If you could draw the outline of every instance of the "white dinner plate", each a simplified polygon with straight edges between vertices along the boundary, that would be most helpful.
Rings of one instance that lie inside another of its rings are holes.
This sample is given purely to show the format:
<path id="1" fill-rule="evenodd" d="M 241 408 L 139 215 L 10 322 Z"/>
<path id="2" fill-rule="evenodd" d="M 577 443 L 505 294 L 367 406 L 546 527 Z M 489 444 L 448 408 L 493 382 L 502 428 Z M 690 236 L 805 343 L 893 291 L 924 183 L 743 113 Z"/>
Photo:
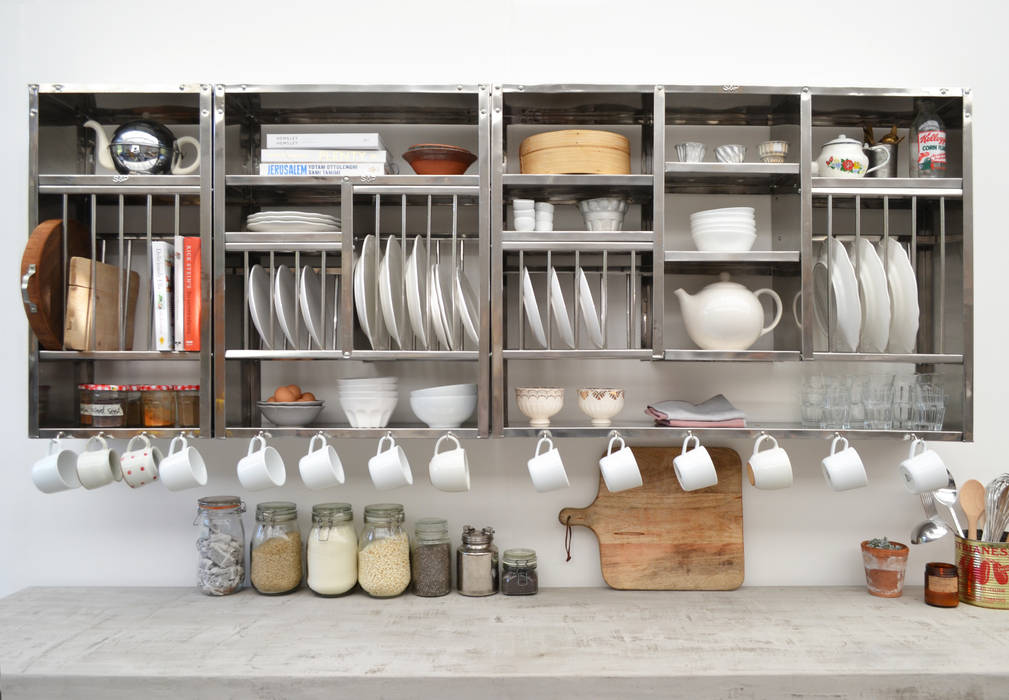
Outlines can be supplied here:
<path id="1" fill-rule="evenodd" d="M 454 348 L 441 281 L 440 268 L 438 262 L 430 265 L 430 273 L 428 281 L 429 312 L 436 336 L 444 349 L 453 350 Z"/>
<path id="2" fill-rule="evenodd" d="M 302 221 L 314 223 L 326 223 L 338 225 L 341 219 L 331 217 L 308 215 L 273 215 L 265 214 L 263 215 L 251 215 L 247 218 L 247 222 L 257 223 L 270 222 Z"/>
<path id="3" fill-rule="evenodd" d="M 360 257 L 355 265 L 354 278 L 354 301 L 359 323 L 372 348 L 376 350 L 376 344 L 378 328 L 378 309 L 376 295 L 376 285 L 377 275 L 376 268 L 377 242 L 374 235 L 369 235 L 364 238 Z"/>
<path id="4" fill-rule="evenodd" d="M 569 348 L 574 348 L 574 340 L 573 331 L 565 302 L 563 296 L 563 292 L 556 271 L 552 266 L 550 270 L 551 300 L 551 306 L 557 327 L 562 340 Z"/>
<path id="5" fill-rule="evenodd" d="M 579 288 L 579 304 L 584 321 L 585 327 L 593 344 L 598 348 L 604 348 L 604 339 L 600 321 L 589 283 L 583 269 L 579 266 L 577 273 Z"/>
<path id="6" fill-rule="evenodd" d="M 274 342 L 281 347 L 283 339 L 281 330 L 275 312 L 273 316 L 272 333 L 270 329 L 272 308 L 270 298 L 270 279 L 269 272 L 260 265 L 256 264 L 250 268 L 249 281 L 248 300 L 250 315 L 254 325 L 261 337 L 264 349 L 273 349 Z"/>
<path id="7" fill-rule="evenodd" d="M 419 347 L 426 350 L 428 346 L 427 334 L 425 326 L 425 318 L 428 269 L 426 248 L 423 243 L 422 237 L 418 235 L 414 240 L 414 246 L 407 262 L 405 275 L 407 306 L 410 321 Z"/>
<path id="8" fill-rule="evenodd" d="M 276 270 L 274 300 L 277 318 L 279 320 L 280 326 L 292 349 L 303 349 L 307 345 L 305 328 L 299 324 L 295 276 L 287 265 L 279 265 Z"/>
<path id="9" fill-rule="evenodd" d="M 339 220 L 338 217 L 323 213 L 299 211 L 287 210 L 269 210 L 262 211 L 249 215 L 248 219 L 253 219 L 265 217 L 310 217 L 323 218 L 336 221 Z"/>
<path id="10" fill-rule="evenodd" d="M 303 320 L 310 335 L 319 348 L 324 348 L 325 333 L 322 315 L 322 301 L 324 292 L 321 286 L 321 276 L 310 266 L 304 266 L 302 270 L 301 281 L 300 306 Z M 327 278 L 327 284 L 331 279 Z"/>
<path id="11" fill-rule="evenodd" d="M 860 352 L 875 353 L 885 352 L 890 330 L 891 316 L 890 299 L 883 265 L 872 244 L 866 238 L 860 238 L 857 257 L 857 272 L 860 290 L 862 321 L 862 326 L 858 348 Z M 852 251 L 853 259 L 856 254 Z"/>
<path id="12" fill-rule="evenodd" d="M 523 301 L 527 320 L 531 330 L 538 343 L 545 348 L 547 344 L 545 332 L 528 268 L 523 268 Z"/>
<path id="13" fill-rule="evenodd" d="M 893 238 L 888 238 L 886 261 L 888 276 L 891 305 L 891 316 L 890 331 L 886 351 L 890 353 L 914 353 L 919 324 L 919 310 L 916 277 L 907 254 L 898 241 Z M 883 244 L 881 240 L 877 247 L 877 254 L 884 259 Z"/>
<path id="14" fill-rule="evenodd" d="M 247 222 L 247 230 L 256 232 L 339 232 L 339 226 L 331 223 L 326 223 L 303 221 L 261 221 L 259 222 Z"/>
<path id="15" fill-rule="evenodd" d="M 459 316 L 465 330 L 471 341 L 475 344 L 479 344 L 479 334 L 478 330 L 479 320 L 478 310 L 479 308 L 476 294 L 465 275 L 462 271 L 455 271 L 454 276 L 454 285 L 455 303 L 459 311 Z"/>
<path id="16" fill-rule="evenodd" d="M 379 281 L 379 297 L 385 325 L 392 339 L 402 350 L 409 340 L 405 324 L 404 303 L 404 269 L 402 248 L 395 236 L 390 236 L 387 241 L 386 251 L 381 263 Z"/>
<path id="17" fill-rule="evenodd" d="M 833 290 L 835 328 L 832 334 L 835 338 L 835 349 L 839 352 L 854 352 L 858 345 L 861 329 L 861 307 L 854 269 L 843 245 L 836 238 L 830 238 L 831 264 L 831 286 Z M 818 258 L 814 268 L 814 304 L 817 323 L 825 337 L 828 326 L 828 298 L 826 245 L 821 244 Z"/>

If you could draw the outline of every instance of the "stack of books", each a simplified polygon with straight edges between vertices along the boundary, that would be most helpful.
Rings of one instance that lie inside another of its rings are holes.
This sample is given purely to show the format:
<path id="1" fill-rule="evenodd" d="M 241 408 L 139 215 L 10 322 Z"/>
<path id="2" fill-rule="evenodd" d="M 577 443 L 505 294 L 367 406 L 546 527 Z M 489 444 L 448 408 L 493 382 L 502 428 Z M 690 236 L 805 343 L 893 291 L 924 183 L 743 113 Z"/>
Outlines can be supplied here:
<path id="1" fill-rule="evenodd" d="M 176 236 L 173 242 L 163 241 L 153 241 L 151 249 L 153 318 L 156 351 L 197 351 L 201 350 L 200 319 L 202 310 L 201 297 L 201 239 L 197 236 Z"/>
<path id="2" fill-rule="evenodd" d="M 354 133 L 321 132 L 317 133 L 265 133 L 266 147 L 261 150 L 259 175 L 272 176 L 335 176 L 350 175 L 357 176 L 389 174 L 393 172 L 388 151 L 378 133 Z"/>

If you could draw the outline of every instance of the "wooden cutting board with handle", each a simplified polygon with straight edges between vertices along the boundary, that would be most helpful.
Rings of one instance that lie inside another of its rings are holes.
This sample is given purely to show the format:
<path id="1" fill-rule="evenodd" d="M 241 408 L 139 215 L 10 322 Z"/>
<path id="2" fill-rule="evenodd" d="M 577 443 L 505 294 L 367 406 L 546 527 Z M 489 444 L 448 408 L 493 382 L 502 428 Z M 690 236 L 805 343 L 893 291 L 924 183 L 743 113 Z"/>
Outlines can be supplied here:
<path id="1" fill-rule="evenodd" d="M 559 515 L 560 523 L 588 527 L 594 531 L 599 541 L 602 576 L 611 588 L 628 590 L 731 590 L 740 587 L 744 577 L 742 493 L 742 467 L 739 455 L 729 448 L 707 447 L 718 473 L 718 485 L 691 492 L 682 491 L 675 476 L 672 460 L 682 450 L 672 447 L 632 447 L 642 475 L 643 487 L 610 494 L 601 476 L 596 500 L 587 508 L 564 508 Z"/>
<path id="2" fill-rule="evenodd" d="M 62 258 L 62 219 L 51 219 L 42 222 L 33 230 L 25 247 L 21 263 L 21 281 L 23 305 L 31 328 L 37 337 L 40 347 L 47 350 L 59 350 L 62 346 L 64 319 L 64 280 L 67 270 Z M 89 231 L 78 222 L 71 220 L 67 226 L 67 266 L 72 257 L 89 257 Z"/>

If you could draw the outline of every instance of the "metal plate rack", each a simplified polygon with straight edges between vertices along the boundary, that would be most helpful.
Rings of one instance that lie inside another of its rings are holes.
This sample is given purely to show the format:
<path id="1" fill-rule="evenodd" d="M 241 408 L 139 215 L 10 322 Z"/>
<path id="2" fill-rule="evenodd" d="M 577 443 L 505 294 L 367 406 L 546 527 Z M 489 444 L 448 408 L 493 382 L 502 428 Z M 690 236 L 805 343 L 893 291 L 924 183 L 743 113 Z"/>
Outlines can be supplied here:
<path id="1" fill-rule="evenodd" d="M 184 432 L 204 436 L 212 434 L 210 277 L 211 249 L 212 136 L 211 127 L 212 86 L 208 84 L 183 84 L 156 86 L 41 84 L 29 86 L 29 231 L 45 219 L 75 220 L 88 229 L 92 279 L 96 262 L 104 262 L 138 273 L 139 287 L 133 338 L 128 339 L 122 277 L 117 294 L 116 350 L 96 350 L 93 318 L 90 350 L 41 350 L 34 334 L 30 334 L 28 424 L 30 437 L 52 437 L 59 434 L 82 437 L 100 433 L 121 438 L 141 431 L 134 428 L 78 428 L 76 385 L 80 383 L 200 383 L 200 428 L 145 429 L 152 436 L 165 437 Z M 153 240 L 170 240 L 177 234 L 201 236 L 201 348 L 199 352 L 158 352 L 153 337 L 149 250 Z M 90 118 L 102 124 L 108 134 L 118 125 L 144 116 L 168 125 L 176 135 L 192 135 L 200 141 L 202 158 L 196 175 L 121 175 L 96 166 L 94 132 L 82 126 Z M 60 264 L 67 268 L 66 235 Z M 88 304 L 95 304 L 93 289 Z"/>

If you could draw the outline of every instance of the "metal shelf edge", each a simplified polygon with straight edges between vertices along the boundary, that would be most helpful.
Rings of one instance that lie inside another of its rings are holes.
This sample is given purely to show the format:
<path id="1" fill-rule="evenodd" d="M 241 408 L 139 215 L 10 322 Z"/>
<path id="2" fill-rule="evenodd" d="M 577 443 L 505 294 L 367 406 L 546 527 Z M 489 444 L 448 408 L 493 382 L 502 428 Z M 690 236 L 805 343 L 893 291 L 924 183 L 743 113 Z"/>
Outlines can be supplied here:
<path id="1" fill-rule="evenodd" d="M 768 350 L 746 351 L 694 350 L 665 349 L 662 360 L 667 361 L 713 361 L 736 362 L 742 361 L 755 362 L 799 361 L 801 357 L 801 352 L 797 350 L 793 351 Z"/>
<path id="2" fill-rule="evenodd" d="M 418 438 L 435 439 L 450 432 L 458 438 L 468 439 L 480 437 L 478 428 L 470 427 L 447 429 L 435 429 L 421 426 L 374 428 L 352 428 L 348 426 L 323 426 L 279 427 L 275 426 L 253 427 L 228 426 L 225 430 L 225 437 L 253 437 L 261 432 L 269 433 L 272 438 L 293 437 L 311 437 L 321 432 L 334 439 L 345 438 L 367 438 L 376 439 L 390 434 L 397 439 Z"/>
<path id="3" fill-rule="evenodd" d="M 963 433 L 959 431 L 932 431 L 841 429 L 818 429 L 776 424 L 756 425 L 743 428 L 697 428 L 650 426 L 623 426 L 616 424 L 604 428 L 585 426 L 550 426 L 546 428 L 520 427 L 505 427 L 503 437 L 539 437 L 545 429 L 553 438 L 606 438 L 615 430 L 624 438 L 667 439 L 671 441 L 681 441 L 690 432 L 702 438 L 747 439 L 766 433 L 782 439 L 793 438 L 816 438 L 827 439 L 838 433 L 852 439 L 876 439 L 880 438 L 903 439 L 913 432 L 917 436 L 930 441 L 963 441 Z"/>
<path id="4" fill-rule="evenodd" d="M 53 351 L 41 350 L 39 354 L 39 360 L 58 361 L 101 360 L 114 361 L 199 361 L 201 357 L 201 351 L 182 352 L 138 351 Z"/>

